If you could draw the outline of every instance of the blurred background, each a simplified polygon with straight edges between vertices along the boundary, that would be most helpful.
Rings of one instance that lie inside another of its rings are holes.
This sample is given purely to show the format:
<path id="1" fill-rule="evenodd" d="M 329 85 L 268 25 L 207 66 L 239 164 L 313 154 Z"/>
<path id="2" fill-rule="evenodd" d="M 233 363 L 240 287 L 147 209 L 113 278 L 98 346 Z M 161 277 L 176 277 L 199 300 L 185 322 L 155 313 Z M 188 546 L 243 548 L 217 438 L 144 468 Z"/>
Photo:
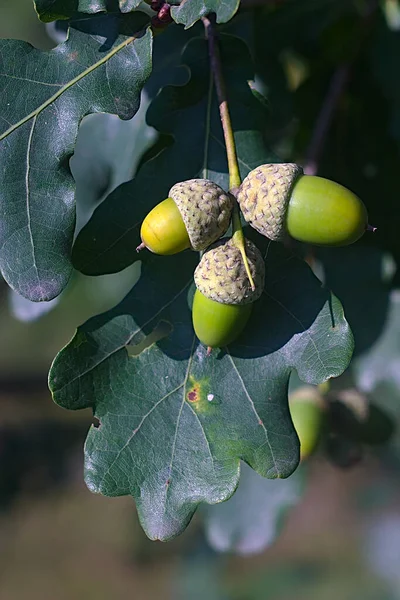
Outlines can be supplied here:
<path id="1" fill-rule="evenodd" d="M 378 232 L 352 247 L 333 251 L 301 250 L 319 277 L 336 293 L 342 302 L 356 338 L 356 352 L 350 368 L 341 378 L 318 390 L 330 407 L 329 422 L 319 452 L 286 481 L 266 482 L 244 466 L 242 482 L 236 495 L 224 505 L 200 509 L 182 537 L 166 544 L 149 541 L 141 530 L 131 498 L 106 498 L 90 494 L 83 482 L 83 444 L 91 419 L 90 411 L 68 412 L 54 405 L 47 388 L 47 373 L 53 357 L 69 341 L 79 323 L 115 305 L 135 283 L 141 269 L 137 264 L 116 275 L 92 278 L 76 274 L 61 299 L 42 305 L 31 304 L 0 284 L 0 600 L 140 599 L 279 600 L 351 600 L 394 600 L 400 598 L 400 297 L 396 267 L 400 254 L 399 228 L 400 110 L 400 4 L 395 0 L 302 0 L 247 2 L 227 30 L 245 36 L 255 58 L 256 76 L 251 86 L 265 103 L 267 120 L 265 138 L 281 160 L 298 160 L 309 172 L 332 178 L 349 187 L 364 200 Z M 86 222 L 97 203 L 113 188 L 132 177 L 143 155 L 152 145 L 165 143 L 145 122 L 146 106 L 160 84 L 153 80 L 143 94 L 142 108 L 132 121 L 123 123 L 113 116 L 96 115 L 83 120 L 71 168 L 77 183 L 78 229 Z M 50 49 L 62 39 L 63 31 L 39 23 L 30 0 L 0 0 L 0 37 L 22 39 L 41 49 Z M 303 385 L 293 376 L 290 389 L 294 394 Z M 201 32 L 197 29 L 175 33 L 183 38 Z M 124 161 L 115 151 L 122 144 Z"/>

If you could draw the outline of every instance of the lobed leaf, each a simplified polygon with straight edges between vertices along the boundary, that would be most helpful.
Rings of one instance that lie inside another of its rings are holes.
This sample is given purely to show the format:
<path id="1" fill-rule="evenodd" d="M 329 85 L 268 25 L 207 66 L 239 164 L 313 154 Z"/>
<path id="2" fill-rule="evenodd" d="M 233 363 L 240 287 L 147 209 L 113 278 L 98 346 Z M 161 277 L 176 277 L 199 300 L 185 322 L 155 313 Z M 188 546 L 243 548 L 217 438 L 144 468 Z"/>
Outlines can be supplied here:
<path id="1" fill-rule="evenodd" d="M 90 112 L 112 112 L 124 119 L 132 118 L 139 106 L 141 90 L 151 70 L 151 56 L 152 36 L 150 31 L 136 33 L 145 21 L 137 15 L 124 17 L 120 15 L 78 20 L 71 23 L 69 39 L 50 52 L 37 51 L 29 44 L 14 40 L 0 40 L 0 169 L 2 173 L 2 185 L 0 195 L 1 224 L 0 229 L 0 268 L 8 284 L 20 294 L 33 301 L 45 301 L 56 297 L 66 285 L 72 270 L 70 255 L 75 218 L 74 183 L 68 167 L 68 160 L 72 152 L 81 119 Z"/>
<path id="2" fill-rule="evenodd" d="M 299 462 L 299 443 L 290 418 L 287 397 L 288 382 L 292 368 L 308 383 L 318 383 L 338 375 L 346 368 L 352 353 L 352 338 L 339 301 L 323 288 L 304 262 L 288 253 L 279 245 L 260 238 L 256 241 L 264 250 L 267 269 L 266 286 L 261 300 L 257 302 L 245 333 L 233 346 L 207 356 L 205 347 L 198 344 L 192 328 L 190 307 L 193 290 L 192 278 L 196 254 L 189 251 L 172 258 L 146 255 L 141 278 L 128 295 L 115 309 L 88 321 L 55 360 L 50 373 L 49 382 L 55 401 L 67 409 L 92 408 L 100 426 L 90 428 L 85 447 L 85 479 L 91 491 L 113 496 L 130 494 L 135 498 L 141 522 L 150 538 L 169 539 L 179 534 L 187 526 L 199 502 L 218 503 L 230 497 L 238 484 L 240 459 L 245 461 L 262 476 L 273 478 L 290 476 Z"/>
<path id="3" fill-rule="evenodd" d="M 217 22 L 220 23 L 225 23 L 231 19 L 239 8 L 240 0 L 223 0 L 222 2 L 219 0 L 184 0 L 177 6 L 173 6 L 171 9 L 171 14 L 173 18 L 177 23 L 184 24 L 187 29 L 203 17 L 211 13 L 215 13 Z"/>

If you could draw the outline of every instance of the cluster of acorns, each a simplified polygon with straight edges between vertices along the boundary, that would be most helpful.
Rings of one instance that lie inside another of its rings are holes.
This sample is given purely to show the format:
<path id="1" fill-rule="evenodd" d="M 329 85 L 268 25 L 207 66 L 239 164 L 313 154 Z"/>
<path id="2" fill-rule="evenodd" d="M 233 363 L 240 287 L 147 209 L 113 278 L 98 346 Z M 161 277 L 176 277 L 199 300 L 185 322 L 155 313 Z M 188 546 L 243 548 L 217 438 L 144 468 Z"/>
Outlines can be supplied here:
<path id="1" fill-rule="evenodd" d="M 169 192 L 169 197 L 156 206 L 146 217 L 141 228 L 142 243 L 137 249 L 147 248 L 156 254 L 171 255 L 189 248 L 204 252 L 193 276 L 196 285 L 192 313 L 194 330 L 200 341 L 209 348 L 226 346 L 239 336 L 249 319 L 253 304 L 262 294 L 264 287 L 265 264 L 261 253 L 251 241 L 246 240 L 246 253 L 254 286 L 250 282 L 241 253 L 233 238 L 222 238 L 229 226 L 235 199 L 218 185 L 206 179 L 193 179 L 175 184 Z M 235 195 L 245 220 L 261 234 L 275 241 L 282 241 L 289 235 L 297 240 L 311 244 L 339 246 L 351 244 L 360 238 L 368 227 L 366 208 L 359 198 L 343 186 L 323 178 L 304 175 L 298 164 L 264 164 L 249 172 Z"/>

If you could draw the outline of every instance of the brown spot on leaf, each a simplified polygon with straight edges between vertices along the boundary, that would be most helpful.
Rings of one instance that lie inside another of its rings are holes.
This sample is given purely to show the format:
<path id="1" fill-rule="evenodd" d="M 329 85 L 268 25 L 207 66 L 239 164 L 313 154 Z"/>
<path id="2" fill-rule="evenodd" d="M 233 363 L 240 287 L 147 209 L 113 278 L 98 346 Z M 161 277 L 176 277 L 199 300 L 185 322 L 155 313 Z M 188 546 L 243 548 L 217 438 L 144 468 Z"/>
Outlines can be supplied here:
<path id="1" fill-rule="evenodd" d="M 210 401 L 214 399 L 214 395 L 210 390 L 208 378 L 197 379 L 193 376 L 189 376 L 188 386 L 185 393 L 185 399 L 191 406 L 193 410 L 197 413 L 209 412 L 215 410 L 214 403 Z"/>
<path id="2" fill-rule="evenodd" d="M 188 392 L 187 397 L 188 401 L 191 402 L 195 402 L 199 400 L 200 399 L 198 387 L 194 387 L 191 391 Z"/>

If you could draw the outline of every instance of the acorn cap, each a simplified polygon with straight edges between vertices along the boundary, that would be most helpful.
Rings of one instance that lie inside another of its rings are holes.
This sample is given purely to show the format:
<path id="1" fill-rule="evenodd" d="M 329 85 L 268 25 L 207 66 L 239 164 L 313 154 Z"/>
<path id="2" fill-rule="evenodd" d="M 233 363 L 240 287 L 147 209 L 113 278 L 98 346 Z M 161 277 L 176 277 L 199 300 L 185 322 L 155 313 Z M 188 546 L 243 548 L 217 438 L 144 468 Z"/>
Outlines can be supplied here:
<path id="1" fill-rule="evenodd" d="M 233 198 L 214 182 L 204 179 L 192 179 L 175 184 L 171 189 L 169 195 L 175 202 L 180 212 L 187 230 L 192 249 L 199 251 L 204 249 L 221 237 L 229 227 L 233 205 Z"/>
<path id="2" fill-rule="evenodd" d="M 263 258 L 257 247 L 250 241 L 246 239 L 246 253 L 256 289 L 253 291 L 247 276 L 241 253 L 231 238 L 223 238 L 204 253 L 194 273 L 194 278 L 197 289 L 208 298 L 224 304 L 247 304 L 256 301 L 261 295 L 264 289 L 265 267 Z"/>
<path id="3" fill-rule="evenodd" d="M 241 184 L 237 195 L 237 199 L 244 217 L 247 222 L 260 233 L 274 241 L 280 241 L 284 238 L 286 230 L 285 222 L 287 207 L 290 200 L 291 192 L 295 182 L 299 176 L 303 174 L 302 168 L 295 163 L 283 163 L 281 164 L 268 164 L 262 165 L 251 171 Z"/>

